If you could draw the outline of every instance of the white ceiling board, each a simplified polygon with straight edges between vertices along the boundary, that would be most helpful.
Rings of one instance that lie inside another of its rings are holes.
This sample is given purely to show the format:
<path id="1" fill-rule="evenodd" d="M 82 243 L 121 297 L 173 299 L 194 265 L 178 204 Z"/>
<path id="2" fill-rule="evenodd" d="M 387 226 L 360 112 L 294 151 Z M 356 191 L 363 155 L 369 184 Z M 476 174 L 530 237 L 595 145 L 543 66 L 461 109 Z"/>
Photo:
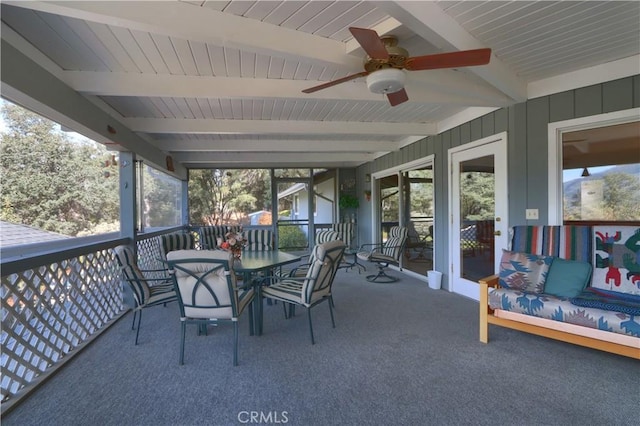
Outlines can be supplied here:
<path id="1" fill-rule="evenodd" d="M 640 1 L 447 1 L 425 2 L 331 1 L 131 1 L 114 3 L 110 1 L 22 1 L 2 0 L 2 38 L 119 122 L 185 164 L 281 165 L 354 166 L 415 141 L 526 99 L 640 74 Z M 492 48 L 491 64 L 468 68 L 406 72 L 409 101 L 392 108 L 384 96 L 370 93 L 362 77 L 307 95 L 301 90 L 362 71 L 365 53 L 349 32 L 351 26 L 374 29 L 380 35 L 394 34 L 412 56 L 483 47 Z M 179 157 L 186 150 L 191 156 Z"/>

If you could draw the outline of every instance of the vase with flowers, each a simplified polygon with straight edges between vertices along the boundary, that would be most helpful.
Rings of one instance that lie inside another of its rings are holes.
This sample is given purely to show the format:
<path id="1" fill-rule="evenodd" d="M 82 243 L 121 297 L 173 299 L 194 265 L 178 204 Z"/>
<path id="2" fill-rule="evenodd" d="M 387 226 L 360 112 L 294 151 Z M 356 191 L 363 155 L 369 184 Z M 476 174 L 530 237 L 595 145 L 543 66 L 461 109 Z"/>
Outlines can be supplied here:
<path id="1" fill-rule="evenodd" d="M 229 251 L 233 254 L 234 258 L 239 259 L 241 258 L 242 250 L 246 245 L 246 241 L 241 233 L 228 232 L 225 236 L 225 241 L 218 240 L 218 246 L 224 250 Z"/>

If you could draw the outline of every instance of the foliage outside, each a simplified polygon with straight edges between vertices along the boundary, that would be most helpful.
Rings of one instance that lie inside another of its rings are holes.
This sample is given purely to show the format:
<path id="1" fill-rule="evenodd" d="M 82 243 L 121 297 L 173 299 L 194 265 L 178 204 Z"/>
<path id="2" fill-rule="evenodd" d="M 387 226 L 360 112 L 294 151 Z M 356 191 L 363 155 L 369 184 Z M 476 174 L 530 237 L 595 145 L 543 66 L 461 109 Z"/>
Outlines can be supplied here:
<path id="1" fill-rule="evenodd" d="M 248 169 L 244 170 L 228 169 L 204 169 L 202 170 L 191 170 L 189 177 L 189 201 L 190 223 L 208 225 L 233 224 L 250 224 L 249 214 L 261 211 L 271 212 L 271 193 L 270 172 L 266 169 Z M 270 215 L 261 214 L 258 219 L 258 224 L 270 224 Z"/>
<path id="2" fill-rule="evenodd" d="M 301 228 L 297 226 L 279 226 L 278 230 L 279 248 L 306 248 L 308 245 L 307 237 Z"/>
<path id="3" fill-rule="evenodd" d="M 3 102 L 1 110 L 7 130 L 0 137 L 0 159 L 2 166 L 2 201 L 0 220 L 31 226 L 44 230 L 71 236 L 91 235 L 119 230 L 119 215 L 118 168 L 111 160 L 112 156 L 103 146 L 91 141 L 76 141 L 61 131 L 56 123 L 8 102 Z"/>
<path id="4" fill-rule="evenodd" d="M 467 172 L 461 176 L 460 183 L 460 187 L 461 198 L 460 202 L 461 212 L 461 218 L 466 221 L 494 220 L 495 214 L 495 204 L 494 200 L 495 188 L 495 174 L 486 172 Z"/>
<path id="5" fill-rule="evenodd" d="M 144 183 L 143 206 L 144 212 L 143 216 L 144 224 L 144 228 L 168 227 L 181 225 L 182 199 L 182 183 L 177 179 L 153 168 L 149 166 L 144 166 L 143 177 Z"/>
<path id="6" fill-rule="evenodd" d="M 608 171 L 565 183 L 564 196 L 564 219 L 569 221 L 578 220 L 595 221 L 599 220 L 608 221 L 640 221 L 640 165 L 617 166 Z"/>

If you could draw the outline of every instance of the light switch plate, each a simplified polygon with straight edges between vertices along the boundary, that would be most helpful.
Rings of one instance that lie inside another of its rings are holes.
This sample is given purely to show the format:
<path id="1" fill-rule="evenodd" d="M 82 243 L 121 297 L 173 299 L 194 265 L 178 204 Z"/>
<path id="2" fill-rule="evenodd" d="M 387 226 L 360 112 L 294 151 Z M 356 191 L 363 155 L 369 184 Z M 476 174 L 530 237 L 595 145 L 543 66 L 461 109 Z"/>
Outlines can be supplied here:
<path id="1" fill-rule="evenodd" d="M 539 213 L 538 209 L 526 209 L 526 219 L 529 220 L 535 220 L 539 219 Z"/>

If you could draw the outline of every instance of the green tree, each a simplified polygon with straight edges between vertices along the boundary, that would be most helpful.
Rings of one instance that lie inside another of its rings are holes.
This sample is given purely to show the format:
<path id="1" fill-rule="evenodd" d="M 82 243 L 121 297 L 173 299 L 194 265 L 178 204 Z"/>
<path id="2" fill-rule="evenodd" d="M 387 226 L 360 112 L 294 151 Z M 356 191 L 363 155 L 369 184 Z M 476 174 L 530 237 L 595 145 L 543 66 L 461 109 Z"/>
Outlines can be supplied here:
<path id="1" fill-rule="evenodd" d="M 602 207 L 603 216 L 602 220 L 635 221 L 640 220 L 640 176 L 624 173 L 612 173 L 604 175 L 604 187 Z"/>
<path id="2" fill-rule="evenodd" d="M 248 169 L 244 170 L 228 169 L 209 169 L 205 170 L 191 170 L 189 177 L 189 200 L 190 222 L 196 224 L 217 225 L 231 223 L 246 223 L 247 215 L 256 210 L 271 210 L 270 177 L 269 171 L 265 169 Z"/>
<path id="3" fill-rule="evenodd" d="M 143 172 L 144 188 L 145 227 L 156 227 L 175 226 L 181 224 L 180 215 L 181 209 L 180 205 L 181 201 L 181 184 L 179 180 L 146 165 Z"/>
<path id="4" fill-rule="evenodd" d="M 119 210 L 117 169 L 110 164 L 111 156 L 102 146 L 72 141 L 49 120 L 22 108 L 5 102 L 0 109 L 8 130 L 0 136 L 0 160 L 2 167 L 2 202 L 0 216 L 1 220 L 33 226 L 41 229 L 72 236 L 91 233 L 100 225 L 104 231 L 104 224 L 111 224 L 118 230 Z M 106 167 L 107 161 L 111 167 Z"/>
<path id="5" fill-rule="evenodd" d="M 461 198 L 461 217 L 465 220 L 475 221 L 482 220 L 493 219 L 495 215 L 494 198 L 494 174 L 481 172 L 469 172 L 461 178 L 460 186 Z"/>

